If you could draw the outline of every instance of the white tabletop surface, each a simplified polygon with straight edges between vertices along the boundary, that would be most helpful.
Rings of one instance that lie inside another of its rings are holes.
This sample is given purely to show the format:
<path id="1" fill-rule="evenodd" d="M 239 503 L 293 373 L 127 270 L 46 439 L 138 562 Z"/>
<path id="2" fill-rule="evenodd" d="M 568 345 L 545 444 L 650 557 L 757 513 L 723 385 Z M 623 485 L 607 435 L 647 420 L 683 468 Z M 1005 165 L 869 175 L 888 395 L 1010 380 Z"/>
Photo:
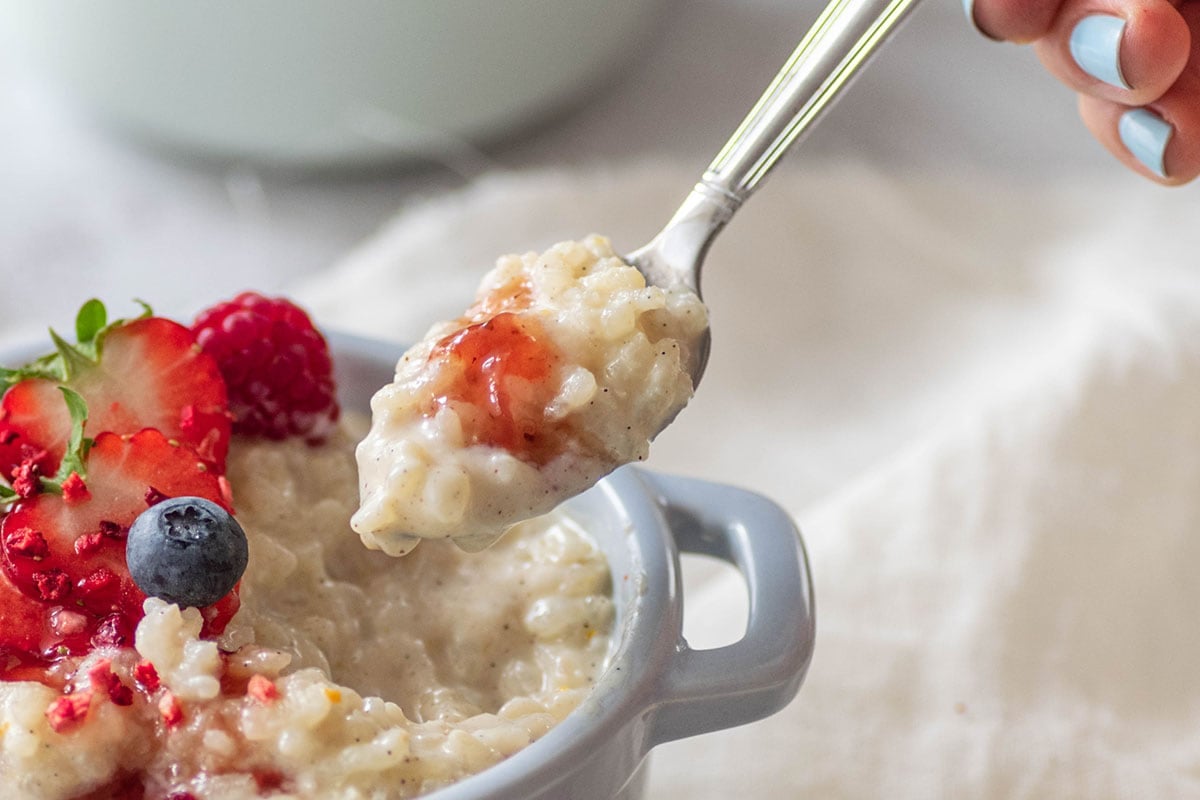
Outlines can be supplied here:
<path id="1" fill-rule="evenodd" d="M 12 336 L 68 323 L 74 307 L 95 293 L 115 302 L 143 296 L 165 313 L 183 314 L 245 287 L 277 292 L 333 263 L 403 206 L 488 170 L 613 164 L 664 157 L 692 161 L 701 169 L 792 49 L 818 11 L 816 3 L 678 1 L 651 47 L 614 81 L 538 129 L 524 132 L 457 168 L 383 169 L 350 175 L 292 176 L 265 173 L 249 165 L 200 165 L 131 143 L 76 109 L 22 63 L 0 52 L 0 271 L 6 282 L 0 297 L 0 334 Z M 921 8 L 792 159 L 859 158 L 884 171 L 996 170 L 1031 176 L 1117 169 L 1077 122 L 1072 96 L 1041 71 L 1031 51 L 986 41 L 968 26 L 955 0 L 936 0 Z"/>

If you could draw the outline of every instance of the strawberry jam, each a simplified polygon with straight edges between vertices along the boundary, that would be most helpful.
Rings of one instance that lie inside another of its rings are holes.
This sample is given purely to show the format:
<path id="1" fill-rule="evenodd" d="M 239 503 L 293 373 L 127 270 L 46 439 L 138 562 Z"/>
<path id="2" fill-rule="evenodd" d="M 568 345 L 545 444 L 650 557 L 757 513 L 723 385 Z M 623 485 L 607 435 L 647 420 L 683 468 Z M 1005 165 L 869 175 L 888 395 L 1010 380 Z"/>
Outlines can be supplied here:
<path id="1" fill-rule="evenodd" d="M 427 411 L 434 414 L 438 408 L 449 406 L 459 413 L 467 442 L 502 448 L 525 460 L 541 465 L 561 451 L 561 442 L 545 424 L 545 408 L 554 395 L 547 381 L 559 357 L 530 322 L 512 313 L 502 312 L 487 320 L 470 325 L 442 339 L 435 347 L 430 357 L 431 361 L 442 361 L 452 373 L 448 391 L 434 398 Z"/>

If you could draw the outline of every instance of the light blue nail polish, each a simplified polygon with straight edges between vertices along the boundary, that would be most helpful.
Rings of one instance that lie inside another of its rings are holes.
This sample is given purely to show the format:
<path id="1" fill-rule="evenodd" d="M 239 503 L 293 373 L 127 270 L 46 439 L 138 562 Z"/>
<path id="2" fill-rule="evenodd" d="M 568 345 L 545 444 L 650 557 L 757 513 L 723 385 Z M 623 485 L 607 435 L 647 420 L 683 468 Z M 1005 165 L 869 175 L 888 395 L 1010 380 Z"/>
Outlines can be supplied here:
<path id="1" fill-rule="evenodd" d="M 1082 18 L 1072 30 L 1069 41 L 1070 52 L 1078 66 L 1085 72 L 1095 78 L 1116 87 L 1127 89 L 1131 88 L 1123 76 L 1120 60 L 1120 46 L 1126 23 L 1121 17 L 1097 14 Z"/>
<path id="2" fill-rule="evenodd" d="M 1173 127 L 1152 111 L 1144 108 L 1135 108 L 1124 113 L 1120 118 L 1118 124 L 1118 132 L 1121 140 L 1130 153 L 1149 169 L 1162 178 L 1167 177 L 1164 161 L 1165 150 L 1173 132 Z"/>

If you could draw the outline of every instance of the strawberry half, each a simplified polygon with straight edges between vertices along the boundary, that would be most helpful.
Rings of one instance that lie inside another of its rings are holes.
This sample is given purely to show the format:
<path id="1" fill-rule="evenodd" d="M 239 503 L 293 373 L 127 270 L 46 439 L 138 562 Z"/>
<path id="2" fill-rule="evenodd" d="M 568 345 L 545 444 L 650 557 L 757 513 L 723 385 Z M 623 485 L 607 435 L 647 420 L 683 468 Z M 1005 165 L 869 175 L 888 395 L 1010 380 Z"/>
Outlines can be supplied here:
<path id="1" fill-rule="evenodd" d="M 107 324 L 103 306 L 91 300 L 77 318 L 78 345 L 71 345 L 54 336 L 58 351 L 8 375 L 11 386 L 0 401 L 0 472 L 7 477 L 24 464 L 35 463 L 42 476 L 54 473 L 64 454 L 71 423 L 58 386 L 70 387 L 84 399 L 88 408 L 87 434 L 94 436 L 106 432 L 129 435 L 148 427 L 161 431 L 167 438 L 190 445 L 204 461 L 223 472 L 231 428 L 224 380 L 213 358 L 201 351 L 189 329 L 168 319 L 150 316 Z"/>
<path id="2" fill-rule="evenodd" d="M 190 447 L 171 442 L 157 430 L 145 429 L 129 437 L 105 432 L 96 437 L 86 457 L 86 476 L 82 485 L 59 493 L 45 492 L 15 502 L 0 523 L 0 548 L 3 570 L 14 586 L 45 609 L 44 622 L 38 634 L 41 657 L 58 652 L 80 653 L 97 644 L 126 644 L 141 614 L 145 596 L 132 581 L 126 564 L 124 537 L 133 521 L 151 504 L 169 496 L 201 496 L 230 509 L 226 482 L 206 465 Z M 236 590 L 219 603 L 204 610 L 206 635 L 218 635 L 238 607 Z M 0 646 L 18 649 L 29 644 L 31 632 L 7 626 L 0 630 Z"/>
<path id="3" fill-rule="evenodd" d="M 10 388 L 0 400 L 0 472 L 4 477 L 15 479 L 15 471 L 18 467 L 33 468 L 42 476 L 53 475 L 59 463 L 69 430 L 69 415 L 61 393 L 54 381 L 44 378 L 26 378 Z"/>

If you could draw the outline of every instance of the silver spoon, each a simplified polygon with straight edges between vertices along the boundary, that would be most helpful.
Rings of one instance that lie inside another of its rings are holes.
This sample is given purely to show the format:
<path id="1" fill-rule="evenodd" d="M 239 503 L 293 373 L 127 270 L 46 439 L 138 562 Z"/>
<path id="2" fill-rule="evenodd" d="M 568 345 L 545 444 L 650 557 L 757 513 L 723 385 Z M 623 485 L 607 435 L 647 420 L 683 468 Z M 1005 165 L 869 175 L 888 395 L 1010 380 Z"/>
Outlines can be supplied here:
<path id="1" fill-rule="evenodd" d="M 834 0 L 825 9 L 775 78 L 707 169 L 669 222 L 647 245 L 627 255 L 625 260 L 642 272 L 649 284 L 665 288 L 681 286 L 699 294 L 702 262 L 712 241 L 779 159 L 817 119 L 915 5 L 918 0 Z M 710 334 L 708 329 L 689 350 L 689 372 L 695 385 L 699 383 L 709 357 Z"/>

